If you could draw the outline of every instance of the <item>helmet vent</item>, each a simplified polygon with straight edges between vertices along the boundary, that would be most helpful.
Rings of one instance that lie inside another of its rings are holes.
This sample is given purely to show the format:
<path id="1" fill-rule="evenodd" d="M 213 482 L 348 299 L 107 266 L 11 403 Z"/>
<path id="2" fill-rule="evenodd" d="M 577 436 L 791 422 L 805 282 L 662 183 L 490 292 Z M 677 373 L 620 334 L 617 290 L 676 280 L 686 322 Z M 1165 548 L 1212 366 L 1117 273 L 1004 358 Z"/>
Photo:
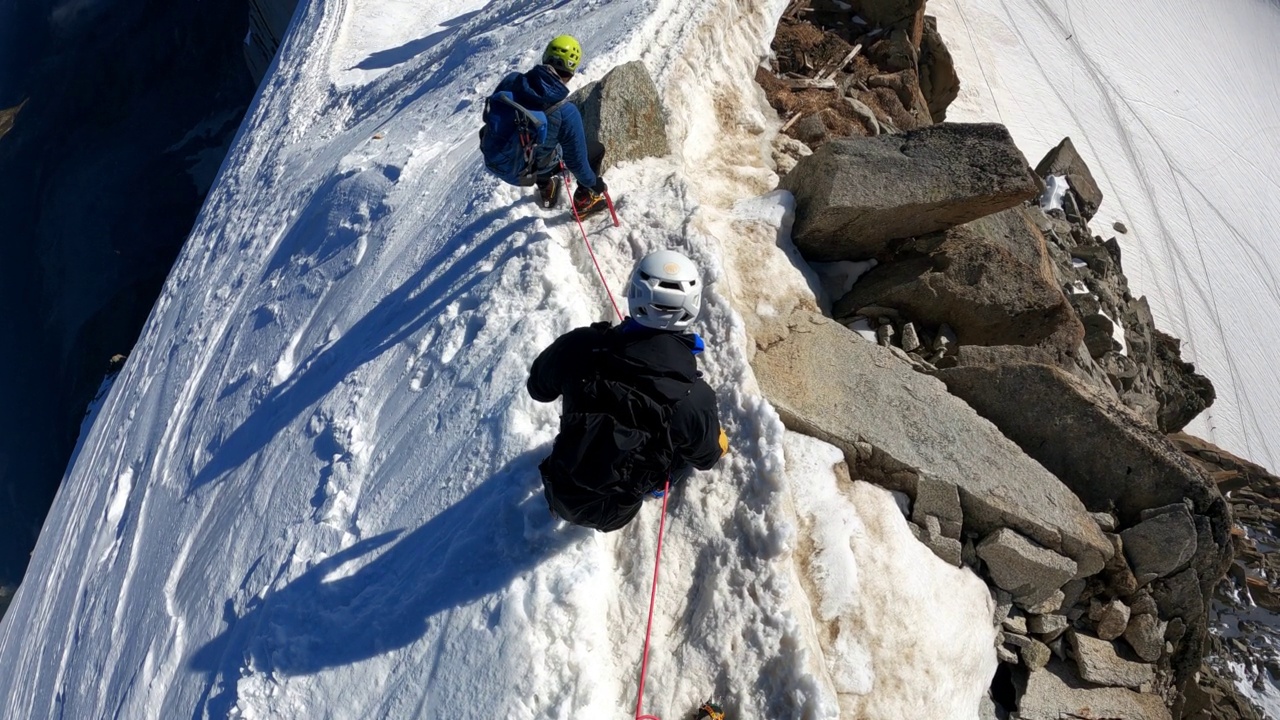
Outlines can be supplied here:
<path id="1" fill-rule="evenodd" d="M 658 285 L 662 288 L 678 290 L 682 289 L 680 283 L 672 281 L 659 281 Z"/>

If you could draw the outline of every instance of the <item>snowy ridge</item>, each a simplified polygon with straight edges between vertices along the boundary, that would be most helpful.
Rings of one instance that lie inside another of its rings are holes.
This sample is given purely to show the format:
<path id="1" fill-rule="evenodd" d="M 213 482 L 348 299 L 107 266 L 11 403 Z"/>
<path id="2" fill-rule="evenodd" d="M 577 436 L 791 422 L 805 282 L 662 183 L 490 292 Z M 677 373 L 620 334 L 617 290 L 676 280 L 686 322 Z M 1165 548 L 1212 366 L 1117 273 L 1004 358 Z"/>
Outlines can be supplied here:
<path id="1" fill-rule="evenodd" d="M 622 532 L 603 535 L 552 522 L 541 496 L 536 467 L 556 433 L 557 407 L 533 403 L 522 389 L 531 357 L 562 331 L 610 316 L 609 306 L 570 217 L 540 212 L 525 192 L 496 185 L 481 169 L 475 140 L 480 102 L 505 71 L 528 67 L 547 38 L 570 26 L 588 50 L 581 83 L 626 60 L 642 59 L 654 74 L 672 116 L 675 156 L 630 164 L 608 173 L 624 226 L 589 228 L 606 275 L 617 290 L 637 257 L 660 246 L 681 249 L 706 269 L 704 373 L 717 392 L 734 447 L 730 458 L 677 492 L 671 501 L 646 706 L 674 719 L 714 693 L 735 718 L 833 718 L 852 706 L 867 718 L 972 717 L 994 665 L 988 592 L 979 581 L 924 552 L 852 580 L 858 562 L 908 538 L 905 522 L 883 490 L 835 484 L 828 451 L 795 445 L 818 460 L 788 463 L 781 422 L 756 391 L 747 360 L 750 343 L 737 303 L 758 313 L 781 310 L 815 284 L 786 262 L 787 201 L 778 195 L 735 203 L 773 186 L 761 156 L 772 127 L 750 78 L 784 3 L 647 1 L 431 3 L 353 1 L 301 4 L 285 43 L 137 347 L 98 413 L 60 492 L 24 583 L 0 630 L 0 717 L 561 718 L 614 715 L 633 706 L 657 524 L 656 504 Z M 843 495 L 877 531 L 823 546 L 830 570 L 808 576 L 794 554 L 812 542 L 791 497 L 812 482 Z M 808 593 L 856 587 L 867 603 L 911 620 L 883 629 L 840 624 L 857 602 L 814 615 Z M 941 649 L 898 658 L 901 646 Z"/>

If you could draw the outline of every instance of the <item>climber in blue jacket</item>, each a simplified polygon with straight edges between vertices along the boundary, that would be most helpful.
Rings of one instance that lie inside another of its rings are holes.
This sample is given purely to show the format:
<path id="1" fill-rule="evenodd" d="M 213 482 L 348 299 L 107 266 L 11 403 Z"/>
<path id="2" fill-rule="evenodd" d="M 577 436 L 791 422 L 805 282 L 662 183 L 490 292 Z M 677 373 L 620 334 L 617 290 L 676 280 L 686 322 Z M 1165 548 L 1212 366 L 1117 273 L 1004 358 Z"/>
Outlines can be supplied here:
<path id="1" fill-rule="evenodd" d="M 599 142 L 587 142 L 581 115 L 577 107 L 567 100 L 569 93 L 566 83 L 573 77 L 582 60 L 582 49 L 577 40 L 567 34 L 553 39 L 546 47 L 541 64 L 524 73 L 511 73 L 497 86 L 497 91 L 510 91 L 519 104 L 529 109 L 545 112 L 547 119 L 546 142 L 536 148 L 537 185 L 543 207 L 552 209 L 558 202 L 561 189 L 560 166 L 561 160 L 577 180 L 578 188 L 572 201 L 579 214 L 594 212 L 604 206 L 607 187 L 598 170 L 605 149 Z"/>

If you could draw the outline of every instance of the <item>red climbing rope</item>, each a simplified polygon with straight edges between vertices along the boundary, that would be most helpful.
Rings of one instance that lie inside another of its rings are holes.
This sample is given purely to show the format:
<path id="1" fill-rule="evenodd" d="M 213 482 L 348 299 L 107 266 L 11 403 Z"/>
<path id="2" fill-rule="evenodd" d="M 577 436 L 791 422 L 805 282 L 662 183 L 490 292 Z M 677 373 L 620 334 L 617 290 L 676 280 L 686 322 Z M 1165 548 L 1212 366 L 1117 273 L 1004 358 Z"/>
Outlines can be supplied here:
<path id="1" fill-rule="evenodd" d="M 655 715 L 642 715 L 642 705 L 649 653 L 650 640 L 659 573 L 662 542 L 664 533 L 667 502 L 670 492 L 670 477 L 668 477 L 664 489 L 662 509 L 655 559 L 655 565 L 647 623 L 642 663 L 640 674 L 636 711 L 636 720 L 659 720 Z"/>
<path id="2" fill-rule="evenodd" d="M 661 548 L 664 535 L 667 501 L 670 491 L 670 477 L 668 477 L 664 489 L 662 498 L 663 502 L 658 536 L 653 579 L 638 690 L 636 710 L 636 720 L 660 720 L 655 715 L 642 715 L 643 696 L 648 663 L 651 633 L 660 565 Z M 624 319 L 594 252 L 576 207 L 570 194 L 570 206 L 589 253 L 619 321 Z M 620 225 L 611 197 L 606 190 L 604 195 L 615 226 Z M 565 192 L 569 193 L 571 182 L 568 171 L 564 171 L 564 180 Z"/>
<path id="3" fill-rule="evenodd" d="M 589 240 L 580 216 L 569 192 L 571 183 L 567 170 L 564 174 L 565 193 L 569 195 L 569 204 L 591 258 L 619 321 L 623 321 L 624 317 L 620 310 L 603 272 L 593 248 Z M 606 191 L 605 196 L 616 227 L 619 223 L 611 199 Z"/>

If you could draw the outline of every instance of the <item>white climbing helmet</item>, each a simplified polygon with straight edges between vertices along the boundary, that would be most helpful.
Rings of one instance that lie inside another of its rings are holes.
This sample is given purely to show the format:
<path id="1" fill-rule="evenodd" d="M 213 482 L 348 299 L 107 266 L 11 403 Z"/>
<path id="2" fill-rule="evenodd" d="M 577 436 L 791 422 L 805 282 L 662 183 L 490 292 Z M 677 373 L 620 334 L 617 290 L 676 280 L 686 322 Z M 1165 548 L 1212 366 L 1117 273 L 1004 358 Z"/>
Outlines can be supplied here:
<path id="1" fill-rule="evenodd" d="M 661 250 L 649 254 L 640 260 L 633 271 L 627 295 L 630 316 L 637 322 L 649 328 L 677 331 L 684 330 L 699 314 L 701 303 L 701 283 L 697 266 L 688 258 L 675 251 Z"/>

